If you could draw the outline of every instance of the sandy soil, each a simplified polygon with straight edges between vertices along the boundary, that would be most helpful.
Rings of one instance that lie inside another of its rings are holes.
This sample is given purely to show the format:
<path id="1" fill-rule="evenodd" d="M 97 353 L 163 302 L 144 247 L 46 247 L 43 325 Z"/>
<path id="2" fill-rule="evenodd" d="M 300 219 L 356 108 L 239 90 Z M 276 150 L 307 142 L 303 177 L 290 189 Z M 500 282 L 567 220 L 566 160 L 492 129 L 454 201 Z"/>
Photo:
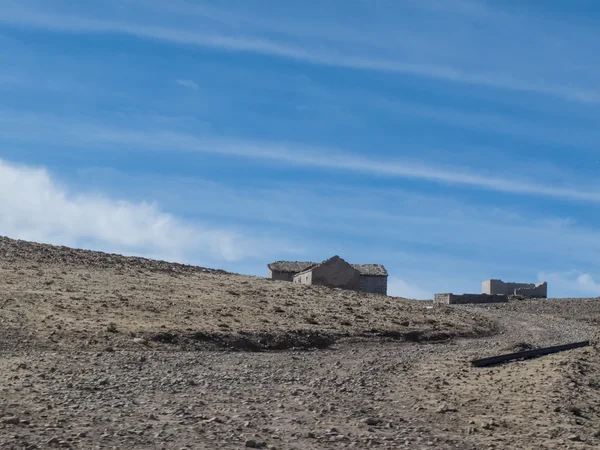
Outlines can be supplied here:
<path id="1" fill-rule="evenodd" d="M 0 238 L 0 449 L 68 448 L 205 449 L 273 448 L 282 449 L 370 448 L 509 449 L 599 448 L 600 444 L 600 353 L 595 346 L 480 370 L 471 366 L 469 360 L 524 348 L 596 338 L 600 299 L 537 300 L 482 307 L 430 307 L 431 303 L 303 286 L 154 261 L 46 246 Z"/>

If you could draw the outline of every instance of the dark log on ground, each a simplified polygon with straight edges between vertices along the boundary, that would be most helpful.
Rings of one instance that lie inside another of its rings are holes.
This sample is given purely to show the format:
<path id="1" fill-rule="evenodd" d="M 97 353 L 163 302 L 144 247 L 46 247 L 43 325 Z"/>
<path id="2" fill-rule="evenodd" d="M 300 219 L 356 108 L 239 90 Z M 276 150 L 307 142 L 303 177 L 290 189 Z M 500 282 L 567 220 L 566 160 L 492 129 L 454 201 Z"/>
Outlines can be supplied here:
<path id="1" fill-rule="evenodd" d="M 478 367 L 483 367 L 495 365 L 514 360 L 535 358 L 536 357 L 568 350 L 585 347 L 590 345 L 590 341 L 584 341 L 580 342 L 555 346 L 540 348 L 518 352 L 474 360 L 471 361 L 472 365 Z"/>

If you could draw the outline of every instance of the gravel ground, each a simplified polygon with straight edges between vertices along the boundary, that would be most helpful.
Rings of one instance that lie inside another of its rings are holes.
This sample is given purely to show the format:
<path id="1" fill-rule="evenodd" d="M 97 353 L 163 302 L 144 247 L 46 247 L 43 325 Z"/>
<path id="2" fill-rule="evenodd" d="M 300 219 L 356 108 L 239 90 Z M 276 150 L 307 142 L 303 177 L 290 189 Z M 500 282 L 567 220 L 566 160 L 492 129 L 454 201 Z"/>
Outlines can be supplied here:
<path id="1" fill-rule="evenodd" d="M 295 286 L 202 269 L 0 239 L 0 429 L 0 449 L 238 449 L 245 448 L 298 449 L 370 448 L 387 449 L 513 449 L 600 448 L 600 353 L 595 346 L 490 368 L 473 368 L 469 360 L 519 349 L 596 338 L 600 301 L 591 299 L 516 301 L 503 305 L 424 308 L 430 303 Z"/>

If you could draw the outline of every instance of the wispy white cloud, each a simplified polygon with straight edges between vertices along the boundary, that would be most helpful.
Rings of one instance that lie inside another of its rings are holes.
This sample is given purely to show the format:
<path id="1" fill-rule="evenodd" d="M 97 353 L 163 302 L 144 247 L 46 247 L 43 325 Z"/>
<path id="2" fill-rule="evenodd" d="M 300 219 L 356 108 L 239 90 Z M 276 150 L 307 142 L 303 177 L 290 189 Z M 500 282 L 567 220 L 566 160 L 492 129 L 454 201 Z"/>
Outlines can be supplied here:
<path id="1" fill-rule="evenodd" d="M 420 103 L 414 103 L 369 95 L 359 95 L 355 94 L 328 98 L 331 103 L 344 102 L 358 108 L 367 106 L 372 107 L 376 111 L 387 111 L 402 119 L 419 123 L 423 120 L 434 126 L 438 124 L 479 132 L 492 132 L 502 137 L 512 135 L 536 142 L 558 145 L 579 150 L 584 149 L 597 148 L 596 142 L 600 141 L 600 135 L 595 126 L 595 118 L 583 115 L 576 118 L 571 124 L 566 123 L 566 119 L 573 119 L 574 114 L 571 112 L 563 117 L 545 117 L 541 113 L 542 119 L 528 120 L 512 115 L 470 111 L 455 107 L 451 108 Z M 547 124 L 561 122 L 561 127 L 552 128 Z M 321 97 L 328 94 L 320 93 Z"/>
<path id="2" fill-rule="evenodd" d="M 587 292 L 593 295 L 600 296 L 600 282 L 597 282 L 593 276 L 587 273 L 577 276 L 577 285 L 585 292 Z"/>
<path id="3" fill-rule="evenodd" d="M 188 25 L 175 27 L 167 21 L 158 24 L 154 21 L 117 17 L 93 18 L 65 13 L 50 13 L 41 8 L 26 8 L 18 4 L 9 2 L 0 7 L 0 22 L 8 25 L 32 27 L 61 32 L 78 33 L 112 33 L 125 34 L 142 38 L 227 51 L 254 53 L 302 61 L 310 64 L 402 74 L 458 83 L 550 95 L 569 100 L 588 103 L 600 103 L 600 92 L 592 86 L 558 82 L 554 77 L 541 77 L 521 70 L 514 75 L 490 63 L 489 68 L 476 64 L 452 61 L 442 58 L 445 42 L 439 34 L 434 46 L 417 44 L 416 38 L 397 40 L 399 48 L 410 42 L 411 47 L 406 47 L 404 53 L 395 53 L 381 47 L 382 42 L 390 42 L 384 35 L 377 38 L 379 42 L 362 45 L 360 50 L 353 49 L 352 45 L 331 45 L 303 44 L 301 39 L 281 39 L 273 36 L 265 37 L 258 31 L 244 28 L 234 33 L 208 27 L 209 31 L 199 32 L 197 26 Z M 430 58 L 422 58 L 414 49 L 415 44 L 424 49 L 440 47 L 439 51 Z M 527 54 L 522 54 L 519 63 L 519 70 L 526 66 Z M 420 33 L 417 38 L 427 39 L 427 33 Z M 474 42 L 470 39 L 455 44 Z M 506 52 L 503 57 L 508 58 L 511 52 Z"/>
<path id="4" fill-rule="evenodd" d="M 397 178 L 421 180 L 520 195 L 528 195 L 583 202 L 600 203 L 600 187 L 593 184 L 586 185 L 575 175 L 571 176 L 572 184 L 553 185 L 541 183 L 531 179 L 526 172 L 521 177 L 515 168 L 512 179 L 500 177 L 485 169 L 467 167 L 437 166 L 423 162 L 405 161 L 398 159 L 382 161 L 333 148 L 325 148 L 282 142 L 268 142 L 241 140 L 209 136 L 198 136 L 167 131 L 149 132 L 97 126 L 92 124 L 71 122 L 48 116 L 25 115 L 0 110 L 0 129 L 6 139 L 109 150 L 126 145 L 133 150 L 154 151 L 172 151 L 213 154 L 239 158 L 276 162 L 290 166 L 318 169 L 344 171 Z M 29 121 L 28 127 L 39 122 L 38 133 L 33 134 L 25 131 L 23 127 L 24 121 Z"/>
<path id="5" fill-rule="evenodd" d="M 600 199 L 600 190 L 594 189 L 546 185 L 532 181 L 521 181 L 513 179 L 500 178 L 494 175 L 479 175 L 476 170 L 457 167 L 438 167 L 424 163 L 405 162 L 398 159 L 384 162 L 333 149 L 321 149 L 289 144 L 276 144 L 265 142 L 253 142 L 214 138 L 200 138 L 188 135 L 168 133 L 153 134 L 131 132 L 123 133 L 97 134 L 93 138 L 118 143 L 135 143 L 148 148 L 210 153 L 252 159 L 272 161 L 295 166 L 349 171 L 375 175 L 421 180 L 439 183 L 459 185 L 514 194 L 546 196 L 560 199 L 599 203 Z"/>
<path id="6" fill-rule="evenodd" d="M 99 249 L 129 254 L 136 253 L 175 261 L 194 262 L 236 261 L 264 254 L 265 243 L 237 231 L 208 226 L 183 220 L 162 211 L 154 204 L 144 202 L 136 203 L 111 198 L 95 193 L 74 193 L 51 176 L 45 169 L 14 165 L 0 160 L 0 235 L 48 243 L 77 246 L 87 246 Z M 272 249 L 288 250 L 283 242 L 276 238 L 270 244 Z"/>
<path id="7" fill-rule="evenodd" d="M 539 276 L 540 281 L 547 281 L 549 285 L 549 295 L 556 297 L 572 298 L 577 297 L 593 297 L 600 296 L 600 283 L 595 275 L 585 272 L 574 270 L 569 271 L 545 273 L 540 273 Z"/>
<path id="8" fill-rule="evenodd" d="M 194 90 L 198 90 L 199 86 L 194 81 L 185 79 L 178 79 L 177 82 L 180 85 L 187 88 Z"/>

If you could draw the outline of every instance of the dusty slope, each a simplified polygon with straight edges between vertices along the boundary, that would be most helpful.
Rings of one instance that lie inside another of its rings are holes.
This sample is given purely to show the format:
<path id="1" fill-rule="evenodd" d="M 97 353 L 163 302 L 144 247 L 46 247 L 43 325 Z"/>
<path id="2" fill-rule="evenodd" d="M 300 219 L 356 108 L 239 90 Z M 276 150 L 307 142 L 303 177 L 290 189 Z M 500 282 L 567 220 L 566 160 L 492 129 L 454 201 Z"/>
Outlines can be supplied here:
<path id="1" fill-rule="evenodd" d="M 492 310 L 513 311 L 520 313 L 532 313 L 552 319 L 564 319 L 580 321 L 595 326 L 600 325 L 600 315 L 597 314 L 600 298 L 566 298 L 562 299 L 544 299 L 515 301 L 507 305 L 488 305 L 484 307 Z"/>
<path id="2" fill-rule="evenodd" d="M 423 303 L 382 296 L 296 285 L 193 267 L 30 243 L 0 237 L 0 324 L 32 346 L 52 348 L 85 348 L 111 345 L 119 347 L 134 346 L 132 339 L 138 337 L 194 346 L 217 342 L 249 348 L 269 347 L 282 348 L 295 344 L 303 346 L 325 346 L 337 337 L 382 335 L 399 339 L 418 340 L 444 339 L 455 336 L 477 336 L 493 331 L 493 323 L 480 316 L 448 308 L 425 309 Z"/>
<path id="3" fill-rule="evenodd" d="M 270 449 L 330 449 L 353 448 L 406 449 L 516 449 L 598 448 L 600 424 L 599 353 L 592 348 L 494 368 L 474 369 L 467 364 L 469 356 L 495 344 L 490 341 L 451 349 L 442 344 L 393 343 L 345 344 L 333 350 L 251 353 L 229 352 L 21 352 L 0 357 L 0 448 L 13 449 L 34 448 L 239 449 L 247 445 L 266 443 Z"/>
<path id="4" fill-rule="evenodd" d="M 518 302 L 496 306 L 423 309 L 423 303 L 297 286 L 201 269 L 36 245 L 0 238 L 0 449 L 238 449 L 264 446 L 283 450 L 352 448 L 403 449 L 591 449 L 600 447 L 600 352 L 593 347 L 492 368 L 477 369 L 470 366 L 469 359 L 509 351 L 522 344 L 540 346 L 586 339 L 596 335 L 600 303 L 591 299 Z M 329 348 L 309 351 L 248 352 L 214 351 L 216 344 L 238 344 L 241 330 L 257 348 L 272 343 L 318 345 L 325 336 L 355 336 L 326 342 Z M 486 337 L 429 342 L 426 338 L 486 333 Z M 374 330 L 385 330 L 396 339 L 365 339 Z M 156 336 L 162 329 L 162 341 L 133 342 L 133 336 Z M 289 338 L 289 330 L 303 330 L 306 334 Z"/>

